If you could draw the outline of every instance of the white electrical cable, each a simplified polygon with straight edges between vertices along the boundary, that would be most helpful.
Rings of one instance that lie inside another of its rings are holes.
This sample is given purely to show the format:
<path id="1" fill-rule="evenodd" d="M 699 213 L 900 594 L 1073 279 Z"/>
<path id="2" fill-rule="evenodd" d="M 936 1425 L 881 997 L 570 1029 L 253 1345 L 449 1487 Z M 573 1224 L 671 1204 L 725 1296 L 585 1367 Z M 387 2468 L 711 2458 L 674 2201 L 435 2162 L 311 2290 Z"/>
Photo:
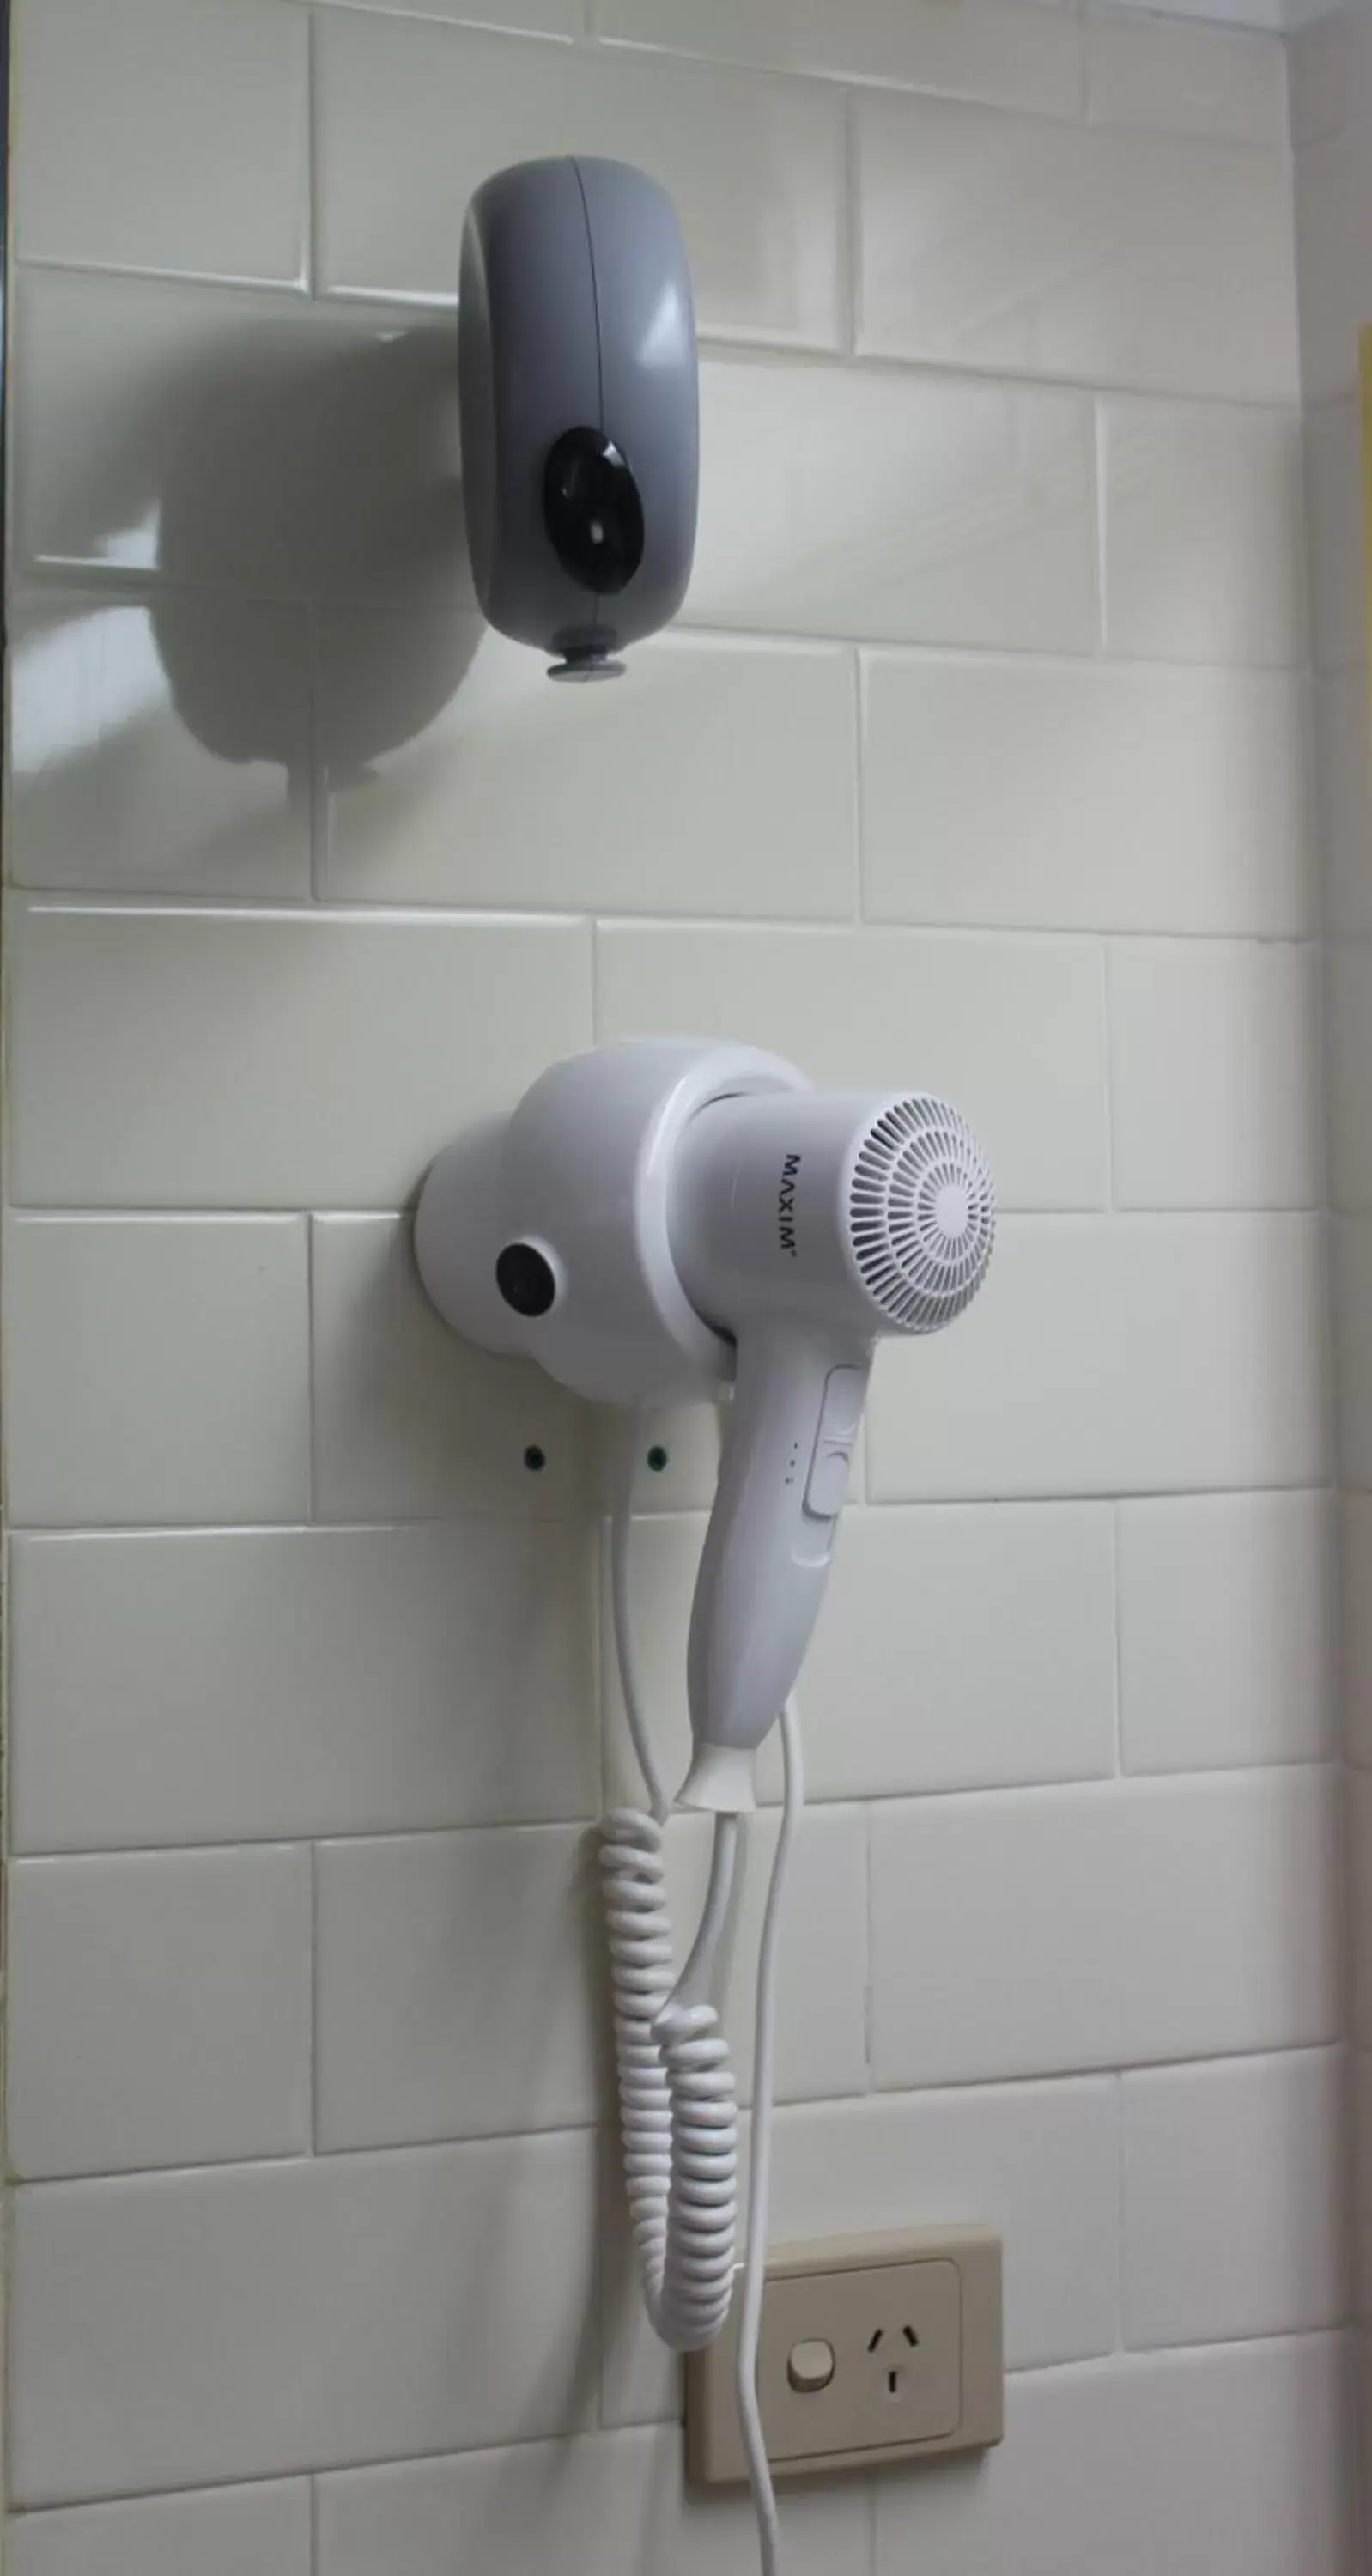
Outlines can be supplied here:
<path id="1" fill-rule="evenodd" d="M 631 1414 L 620 1463 L 611 1528 L 611 1604 L 614 1639 L 623 1700 L 635 1756 L 648 1792 L 651 1814 L 660 1824 L 666 1821 L 672 1802 L 647 1733 L 628 1595 L 628 1577 L 634 1480 L 640 1432 L 640 1416 Z"/>
<path id="2" fill-rule="evenodd" d="M 708 1888 L 696 1937 L 680 1979 L 672 1983 L 673 1942 L 664 1884 L 663 1829 L 671 1805 L 647 1735 L 627 1597 L 633 1466 L 640 1428 L 635 1420 L 610 1529 L 612 1619 L 627 1721 L 652 1810 L 616 1809 L 601 1824 L 600 1860 L 608 1926 L 626 2188 L 648 2315 L 660 2338 L 676 2351 L 700 2350 L 720 2335 L 732 2307 L 737 2190 L 737 2109 L 726 2041 L 707 1995 L 732 1896 L 739 1841 L 738 1816 L 716 1816 Z M 762 2576 L 779 2576 L 777 2512 L 756 2394 L 757 2349 L 767 2240 L 774 2068 L 777 1946 L 785 1868 L 803 1795 L 801 1748 L 794 1701 L 783 1711 L 784 1796 L 759 1948 L 748 2237 L 742 2282 L 736 2384 L 743 2439 L 759 2532 Z"/>
<path id="3" fill-rule="evenodd" d="M 737 2186 L 737 2106 L 727 2047 L 708 1989 L 732 1894 L 740 1833 L 736 1815 L 716 1818 L 708 1890 L 697 1935 L 681 1978 L 674 1981 L 672 1930 L 664 1883 L 663 1828 L 670 1805 L 645 1725 L 627 1598 L 633 1464 L 640 1431 L 633 1420 L 611 1528 L 611 1611 L 627 1720 L 652 1810 L 616 1809 L 601 1822 L 600 1859 L 609 1943 L 625 2177 L 631 2220 L 649 2318 L 660 2338 L 676 2351 L 698 2350 L 716 2339 L 728 2317 L 732 2294 Z"/>
<path id="4" fill-rule="evenodd" d="M 749 2152 L 749 2208 L 736 2361 L 736 2399 L 759 2533 L 762 2576 L 780 2576 L 777 2508 L 757 2397 L 757 2362 L 769 2219 L 774 2083 L 778 1939 L 787 1862 L 803 1799 L 803 1755 L 795 1697 L 787 1701 L 780 1720 L 784 1765 L 783 1802 L 760 1939 L 756 2001 L 752 2123 Z"/>

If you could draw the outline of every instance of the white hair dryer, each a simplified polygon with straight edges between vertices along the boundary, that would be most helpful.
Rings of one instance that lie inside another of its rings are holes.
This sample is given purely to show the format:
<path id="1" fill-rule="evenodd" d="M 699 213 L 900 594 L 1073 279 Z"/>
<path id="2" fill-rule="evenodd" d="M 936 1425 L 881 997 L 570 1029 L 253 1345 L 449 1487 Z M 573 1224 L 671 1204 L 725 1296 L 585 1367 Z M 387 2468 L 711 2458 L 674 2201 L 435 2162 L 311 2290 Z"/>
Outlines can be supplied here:
<path id="1" fill-rule="evenodd" d="M 602 1047 L 549 1068 L 508 1119 L 464 1137 L 434 1165 L 418 1203 L 415 1249 L 428 1292 L 452 1326 L 491 1348 L 525 1351 L 574 1392 L 630 1405 L 712 1394 L 732 1378 L 735 1392 L 690 1627 L 688 1694 L 696 1752 L 682 1802 L 729 1813 L 753 1804 L 752 1759 L 794 1685 L 822 1600 L 877 1335 L 931 1332 L 959 1315 L 980 1286 L 991 1252 L 994 1217 L 990 1171 L 976 1140 L 954 1109 L 929 1095 L 834 1095 L 814 1089 L 794 1066 L 747 1048 L 646 1039 Z"/>
<path id="2" fill-rule="evenodd" d="M 780 1717 L 786 1787 L 759 1956 L 748 2256 L 743 2267 L 735 2385 L 767 2576 L 779 2565 L 776 2510 L 757 2389 L 762 2266 L 765 2254 L 778 1908 L 786 1853 L 800 1802 L 800 1747 L 790 1696 L 820 1607 L 877 1335 L 928 1332 L 953 1319 L 977 1292 L 991 1253 L 994 1199 L 986 1159 L 957 1112 L 931 1096 L 826 1095 L 787 1062 L 748 1048 L 647 1039 L 600 1048 L 551 1067 L 506 1119 L 470 1132 L 435 1162 L 418 1201 L 415 1249 L 435 1306 L 464 1335 L 495 1350 L 526 1352 L 575 1393 L 632 1407 L 735 1391 L 692 1613 L 687 1672 L 694 1759 L 677 1802 L 714 1812 L 712 1865 L 701 1923 L 678 1978 L 664 1891 L 663 1830 L 670 1806 L 637 1700 L 627 1609 L 628 1492 L 611 1533 L 614 1622 L 626 1708 L 651 1807 L 609 1814 L 600 1828 L 627 2193 L 649 2318 L 669 2346 L 697 2351 L 721 2334 L 733 2302 L 738 2117 L 727 2049 L 709 1989 L 734 1883 L 741 1812 L 753 1806 L 755 1749 Z"/>

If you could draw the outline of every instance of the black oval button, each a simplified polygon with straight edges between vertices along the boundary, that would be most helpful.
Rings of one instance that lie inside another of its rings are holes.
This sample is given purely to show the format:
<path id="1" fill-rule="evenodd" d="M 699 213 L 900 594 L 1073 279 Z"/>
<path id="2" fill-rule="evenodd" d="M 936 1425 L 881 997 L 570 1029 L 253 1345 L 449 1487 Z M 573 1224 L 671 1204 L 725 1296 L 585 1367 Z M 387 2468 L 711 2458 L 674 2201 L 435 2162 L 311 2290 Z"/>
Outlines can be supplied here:
<path id="1" fill-rule="evenodd" d="M 555 1301 L 557 1290 L 556 1276 L 545 1255 L 534 1244 L 516 1242 L 503 1247 L 497 1258 L 495 1268 L 496 1283 L 502 1298 L 517 1313 L 526 1318 L 537 1318 L 547 1313 Z"/>
<path id="2" fill-rule="evenodd" d="M 548 452 L 543 477 L 544 520 L 550 540 L 565 571 L 597 594 L 613 594 L 623 589 L 642 563 L 645 537 L 642 503 L 632 471 L 620 450 L 598 430 L 578 426 L 563 433 Z"/>

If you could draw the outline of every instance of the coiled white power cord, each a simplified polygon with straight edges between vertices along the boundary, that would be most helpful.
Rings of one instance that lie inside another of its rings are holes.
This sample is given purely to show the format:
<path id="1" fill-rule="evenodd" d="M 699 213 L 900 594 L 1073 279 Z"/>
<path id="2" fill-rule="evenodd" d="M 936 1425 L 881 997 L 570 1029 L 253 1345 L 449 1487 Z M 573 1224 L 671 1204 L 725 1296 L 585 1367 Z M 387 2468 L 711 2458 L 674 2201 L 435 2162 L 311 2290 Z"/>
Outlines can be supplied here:
<path id="1" fill-rule="evenodd" d="M 672 1930 L 664 1885 L 663 1830 L 672 1805 L 646 1729 L 629 1609 L 628 1570 L 635 1436 L 617 1497 L 611 1532 L 612 1621 L 628 1726 L 648 1794 L 649 1810 L 616 1808 L 601 1823 L 600 1859 L 609 1943 L 625 2181 L 647 2312 L 658 2337 L 678 2352 L 701 2349 L 716 2339 L 727 2321 L 733 2295 L 739 2118 L 727 2044 L 708 1993 L 733 1893 L 739 1846 L 739 1817 L 716 1816 L 706 1901 L 686 1965 L 674 1982 Z M 777 2512 L 756 2394 L 756 2371 L 769 2204 L 778 1932 L 785 1871 L 803 1792 L 800 1740 L 793 1702 L 781 1719 L 785 1770 L 784 1799 L 759 1948 L 749 2180 L 749 2226 L 741 2295 L 736 2384 L 741 2426 L 759 2531 L 762 2576 L 779 2576 Z"/>

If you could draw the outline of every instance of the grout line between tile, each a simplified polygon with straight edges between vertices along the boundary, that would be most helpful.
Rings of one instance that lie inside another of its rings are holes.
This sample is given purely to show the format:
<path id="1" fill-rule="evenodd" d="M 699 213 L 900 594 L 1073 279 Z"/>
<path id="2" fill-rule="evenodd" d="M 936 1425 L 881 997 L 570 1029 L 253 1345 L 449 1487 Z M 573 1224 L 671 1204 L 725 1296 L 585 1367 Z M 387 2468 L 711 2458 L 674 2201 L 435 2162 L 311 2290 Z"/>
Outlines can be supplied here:
<path id="1" fill-rule="evenodd" d="M 301 604 L 306 624 L 308 756 L 309 891 L 311 904 L 322 906 L 329 901 L 328 865 L 332 818 L 324 749 L 324 700 L 322 603 L 310 598 Z"/>
<path id="2" fill-rule="evenodd" d="M 403 1532 L 445 1530 L 455 1534 L 468 1527 L 563 1528 L 597 1518 L 601 1507 L 591 1499 L 570 1501 L 563 1510 L 545 1512 L 453 1510 L 446 1513 L 390 1513 L 384 1517 L 341 1517 L 317 1521 L 82 1523 L 10 1522 L 9 1537 L 51 1544 L 180 1539 L 195 1540 L 297 1536 L 397 1535 Z M 1014 1513 L 1087 1505 L 1108 1509 L 1116 1500 L 1159 1505 L 1177 1501 L 1244 1501 L 1260 1496 L 1309 1496 L 1336 1490 L 1332 1478 L 1300 1478 L 1229 1485 L 1172 1485 L 1141 1488 L 1046 1489 L 1006 1492 L 1002 1487 L 974 1493 L 914 1491 L 854 1498 L 850 1509 L 907 1513 Z M 698 1518 L 710 1509 L 709 1496 L 638 1513 L 634 1516 L 651 1524 Z M 1316 1224 L 1325 1223 L 1318 1211 L 1270 1213 Z M 1369 1490 L 1347 1483 L 1336 1489 L 1352 1493 Z M 1089 1218 L 1048 1221 L 1088 1223 Z"/>
<path id="3" fill-rule="evenodd" d="M 317 1460 L 316 1279 L 316 1221 L 311 1213 L 305 1216 L 305 1338 L 306 1400 L 306 1526 L 316 1526 L 318 1469 Z"/>
<path id="4" fill-rule="evenodd" d="M 560 2432 L 512 2435 L 503 2441 L 344 2460 L 319 2468 L 305 2466 L 216 2476 L 212 2490 L 203 2485 L 111 2490 L 71 2497 L 49 2497 L 18 2509 L 18 2518 L 39 2520 L 48 2513 L 108 2505 L 194 2498 L 210 2491 L 239 2491 L 310 2481 L 315 2484 L 368 2471 L 394 2473 L 489 2455 L 568 2447 L 572 2443 L 662 2442 L 670 2436 L 680 2440 L 680 2418 L 662 2415 L 641 2423 L 602 2426 L 584 2431 L 572 2425 Z M 1006 2373 L 1008 2378 L 1039 2381 L 1055 2375 L 1065 2378 L 1113 2373 L 1128 2365 L 1220 2359 L 1226 2355 L 1280 2347 L 1348 2345 L 1357 2329 L 1337 2325 L 1187 2344 L 1164 2345 L 1080 2355 L 1069 2359 L 1017 2365 Z"/>
<path id="5" fill-rule="evenodd" d="M 1363 2057 L 1372 2063 L 1372 2050 L 1351 2050 L 1346 2040 L 1336 2037 L 1322 2040 L 1296 2040 L 1284 2046 L 1212 2050 L 1205 2055 L 1137 2060 L 1124 2069 L 1090 2065 L 1006 2075 L 992 2074 L 929 2084 L 872 2085 L 866 2092 L 779 2097 L 775 2113 L 783 2130 L 798 2120 L 834 2114 L 873 2115 L 905 2106 L 960 2102 L 976 2096 L 1027 2096 L 1049 2091 L 1111 2088 L 1122 2100 L 1126 2075 L 1206 2076 L 1227 2069 L 1269 2065 L 1296 2058 Z M 193 2177 L 200 2180 L 303 2171 L 316 2164 L 336 2167 L 351 2162 L 501 2149 L 542 2140 L 608 2137 L 614 2124 L 609 2100 L 594 2119 L 487 2133 L 451 2133 L 429 2138 L 349 2141 L 335 2147 L 205 2160 L 201 2162 L 90 2169 L 75 2173 L 9 2175 L 10 2188 L 31 2195 L 85 2190 L 94 2185 L 163 2184 Z"/>
<path id="6" fill-rule="evenodd" d="M 853 89 L 844 89 L 841 102 L 843 166 L 843 185 L 840 217 L 843 259 L 843 326 L 845 353 L 853 359 L 857 357 L 862 311 L 863 242 L 864 238 L 859 137 L 857 132 L 858 96 Z"/>
<path id="7" fill-rule="evenodd" d="M 309 2050 L 310 2136 L 312 2156 L 320 2154 L 320 2016 L 319 1867 L 318 1844 L 312 1841 L 309 1847 L 310 1893 L 309 1995 L 310 2003 Z"/>
<path id="8" fill-rule="evenodd" d="M 159 900 L 144 889 L 15 886 L 12 890 L 19 916 L 34 919 L 186 921 L 329 928 L 567 933 L 589 926 L 599 935 L 681 932 L 750 938 L 785 936 L 833 940 L 863 929 L 883 939 L 968 947 L 1048 944 L 1085 948 L 1105 940 L 1164 946 L 1239 949 L 1319 945 L 1307 928 L 1179 927 L 1165 923 L 1111 924 L 1097 921 L 955 921 L 907 915 L 774 912 L 720 913 L 599 907 L 578 911 L 553 906 L 497 907 L 487 902 L 359 902 L 355 899 L 246 898 L 178 893 Z M 1349 946 L 1372 948 L 1372 935 L 1360 934 Z"/>
<path id="9" fill-rule="evenodd" d="M 1121 1501 L 1117 1497 L 1112 1506 L 1112 1553 L 1113 1731 L 1115 1777 L 1126 1777 L 1123 1738 L 1122 1645 L 1121 1612 Z"/>
<path id="10" fill-rule="evenodd" d="M 1116 1112 L 1116 1089 L 1113 1050 L 1113 1031 L 1114 1021 L 1111 964 L 1111 941 L 1104 935 L 1099 943 L 1099 996 L 1104 1096 L 1104 1176 L 1106 1213 L 1113 1215 L 1118 1213 L 1115 1182 L 1116 1150 L 1115 1122 Z"/>
<path id="11" fill-rule="evenodd" d="M 1144 407 L 1176 407 L 1300 421 L 1302 408 L 1296 395 L 1239 396 L 1179 383 L 1147 384 L 1096 377 L 1036 375 L 1010 366 L 963 364 L 875 350 L 854 351 L 832 342 L 705 325 L 699 326 L 699 345 L 707 361 L 793 368 L 851 369 L 932 383 L 1075 399 L 1084 409 L 1095 399 L 1126 401 Z M 23 254 L 16 262 L 17 275 L 72 275 L 121 284 L 270 299 L 302 310 L 364 311 L 394 323 L 426 317 L 452 328 L 456 317 L 456 297 L 367 286 L 331 285 L 310 297 L 301 285 L 280 279 L 229 276 L 200 272 L 123 266 L 50 255 Z M 1314 408 L 1350 407 L 1357 397 L 1353 392 L 1326 398 Z M 329 5 L 353 5 L 353 0 L 329 0 Z"/>
<path id="12" fill-rule="evenodd" d="M 1335 1757 L 1304 1757 L 1208 1769 L 1111 1773 L 897 1788 L 829 1796 L 810 1790 L 807 1805 L 831 1818 L 865 1809 L 871 1819 L 896 1807 L 933 1811 L 951 1802 L 1029 1801 L 1070 1794 L 1091 1796 L 1122 1791 L 1136 1799 L 1159 1789 L 1181 1790 L 1260 1782 L 1272 1785 L 1337 1773 L 1343 1767 Z M 215 1840 L 195 1836 L 152 1843 L 19 1844 L 11 1854 L 14 1866 L 42 1863 L 227 1856 L 260 1848 L 295 1847 L 311 1839 L 297 1828 L 268 1829 L 251 1824 Z M 590 1834 L 603 1809 L 568 1815 L 509 1815 L 404 1823 L 331 1825 L 316 1833 L 313 1846 L 341 1847 L 502 1834 Z M 770 1796 L 760 1800 L 763 1815 L 775 1815 L 780 1800 Z"/>
<path id="13" fill-rule="evenodd" d="M 1094 509 L 1093 519 L 1094 571 L 1096 613 L 1096 655 L 1108 658 L 1110 624 L 1108 608 L 1108 537 L 1105 456 L 1105 419 L 1103 402 L 1097 397 L 1092 402 L 1092 441 L 1091 474 Z"/>
<path id="14" fill-rule="evenodd" d="M 1116 2074 L 1113 2085 L 1116 2145 L 1115 2298 L 1115 2350 L 1120 2353 L 1125 2349 L 1126 2186 L 1126 2119 L 1123 2072 Z"/>
<path id="15" fill-rule="evenodd" d="M 593 1044 L 601 1042 L 604 1032 L 603 966 L 603 934 L 605 925 L 603 919 L 597 916 L 590 920 L 590 982 L 591 1038 Z"/>
<path id="16" fill-rule="evenodd" d="M 864 2057 L 867 2096 L 874 2096 L 876 2089 L 875 2050 L 875 1989 L 876 1967 L 874 1814 L 871 1802 L 865 1802 L 863 1807 L 866 1920 L 866 1951 L 864 1997 Z"/>
<path id="17" fill-rule="evenodd" d="M 864 653 L 859 645 L 850 648 L 850 677 L 854 733 L 853 744 L 854 922 L 861 927 L 866 922 L 866 705 L 867 685 Z"/>
<path id="18" fill-rule="evenodd" d="M 305 13 L 306 61 L 306 126 L 305 139 L 306 161 L 304 206 L 303 276 L 307 290 L 312 299 L 318 294 L 320 125 L 318 88 L 319 76 L 316 15 L 311 7 Z"/>

